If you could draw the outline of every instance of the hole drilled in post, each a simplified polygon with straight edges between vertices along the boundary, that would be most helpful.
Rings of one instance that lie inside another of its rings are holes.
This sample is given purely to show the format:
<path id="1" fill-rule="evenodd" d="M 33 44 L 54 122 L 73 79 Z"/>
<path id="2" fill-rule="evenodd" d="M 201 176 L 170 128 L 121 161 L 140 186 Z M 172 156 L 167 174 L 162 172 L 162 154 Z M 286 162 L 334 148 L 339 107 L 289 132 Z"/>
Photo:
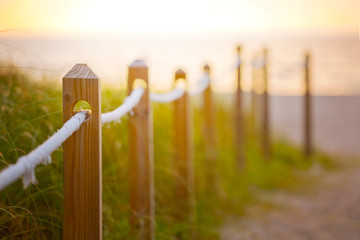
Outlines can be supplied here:
<path id="1" fill-rule="evenodd" d="M 133 85 L 133 89 L 135 89 L 139 87 L 146 89 L 147 87 L 147 83 L 142 79 L 138 78 L 134 80 Z"/>
<path id="2" fill-rule="evenodd" d="M 176 79 L 174 83 L 174 87 L 178 89 L 187 90 L 187 84 L 185 79 L 183 78 L 178 78 L 180 79 Z"/>
<path id="3" fill-rule="evenodd" d="M 86 110 L 90 112 L 88 113 L 91 113 L 91 106 L 87 101 L 83 100 L 80 100 L 76 102 L 73 107 L 73 115 L 80 111 Z"/>

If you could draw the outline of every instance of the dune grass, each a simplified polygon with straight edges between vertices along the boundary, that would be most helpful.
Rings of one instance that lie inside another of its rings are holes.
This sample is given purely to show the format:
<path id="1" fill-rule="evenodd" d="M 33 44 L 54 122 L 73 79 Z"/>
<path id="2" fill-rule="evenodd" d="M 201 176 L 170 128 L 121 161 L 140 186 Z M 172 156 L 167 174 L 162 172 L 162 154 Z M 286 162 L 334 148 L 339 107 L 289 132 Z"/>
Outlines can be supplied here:
<path id="1" fill-rule="evenodd" d="M 305 171 L 315 162 L 327 165 L 331 161 L 322 155 L 307 160 L 303 159 L 300 150 L 286 142 L 273 142 L 273 159 L 267 162 L 263 160 L 256 135 L 248 130 L 246 145 L 246 163 L 243 169 L 236 168 L 232 108 L 229 104 L 220 101 L 216 103 L 216 145 L 217 158 L 212 170 L 207 166 L 205 155 L 205 147 L 202 131 L 202 111 L 199 105 L 200 99 L 192 99 L 193 141 L 195 172 L 195 210 L 193 223 L 178 222 L 175 217 L 178 209 L 174 208 L 174 186 L 177 181 L 181 181 L 174 171 L 174 158 L 172 142 L 174 137 L 172 113 L 172 104 L 153 104 L 156 205 L 156 239 L 176 239 L 177 235 L 184 239 L 218 239 L 217 228 L 226 214 L 241 214 L 246 205 L 254 200 L 251 189 L 255 187 L 263 189 L 290 188 L 296 186 L 298 172 Z M 8 164 L 15 163 L 18 157 L 28 153 L 62 126 L 62 101 L 61 87 L 46 81 L 40 82 L 32 81 L 18 70 L 8 70 L 0 73 L 0 169 L 5 168 Z M 63 170 L 62 148 L 52 153 L 52 164 L 48 166 L 39 166 L 35 171 L 39 183 L 24 190 L 20 179 L 0 193 L 0 239 L 62 239 Z M 103 239 L 127 239 L 129 230 L 128 219 L 130 213 L 129 204 L 128 163 L 127 116 L 120 122 L 103 125 L 102 149 L 103 157 Z M 110 111 L 122 103 L 126 93 L 119 89 L 107 88 L 102 90 L 102 112 Z M 209 171 L 214 171 L 216 179 L 215 186 L 210 186 L 207 177 Z"/>

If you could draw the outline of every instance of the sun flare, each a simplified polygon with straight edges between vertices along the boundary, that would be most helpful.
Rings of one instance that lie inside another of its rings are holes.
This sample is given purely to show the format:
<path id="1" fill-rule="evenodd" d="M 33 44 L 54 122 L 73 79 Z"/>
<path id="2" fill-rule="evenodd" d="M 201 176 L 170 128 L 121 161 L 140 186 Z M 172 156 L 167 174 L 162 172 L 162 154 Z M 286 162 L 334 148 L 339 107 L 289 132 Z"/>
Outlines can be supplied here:
<path id="1" fill-rule="evenodd" d="M 37 0 L 30 1 L 22 0 L 5 0 L 0 3 L 0 29 L 13 29 L 60 32 L 101 32 L 124 33 L 132 32 L 137 33 L 180 33 L 213 32 L 235 32 L 243 31 L 322 27 L 329 27 L 334 26 L 340 28 L 348 27 L 356 28 L 358 6 L 355 0 L 349 0 L 343 1 L 335 0 L 330 3 L 325 0 L 320 0 L 316 6 L 310 1 L 295 0 L 290 3 L 283 0 L 268 1 L 264 0 L 249 1 L 225 0 L 213 0 L 209 1 L 201 0 L 186 0 L 179 2 L 175 2 L 167 0 L 155 0 L 151 1 L 143 0 L 136 1 L 96 0 L 65 0 L 61 1 Z"/>

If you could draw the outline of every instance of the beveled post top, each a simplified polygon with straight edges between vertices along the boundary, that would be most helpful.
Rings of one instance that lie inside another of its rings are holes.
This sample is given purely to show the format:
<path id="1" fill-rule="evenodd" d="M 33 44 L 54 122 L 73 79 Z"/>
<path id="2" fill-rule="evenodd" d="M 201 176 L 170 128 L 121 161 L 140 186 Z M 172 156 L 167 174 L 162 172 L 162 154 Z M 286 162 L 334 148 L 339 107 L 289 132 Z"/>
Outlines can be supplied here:
<path id="1" fill-rule="evenodd" d="M 186 74 L 182 69 L 178 69 L 175 73 L 175 79 L 186 79 Z"/>
<path id="2" fill-rule="evenodd" d="M 203 70 L 204 68 L 204 72 L 209 73 L 210 71 L 210 66 L 207 64 L 205 64 Z"/>
<path id="3" fill-rule="evenodd" d="M 242 50 L 241 46 L 237 46 L 236 50 L 238 55 L 240 55 Z"/>
<path id="4" fill-rule="evenodd" d="M 130 68 L 147 68 L 147 66 L 144 61 L 145 60 L 140 59 L 136 59 L 129 67 Z"/>
<path id="5" fill-rule="evenodd" d="M 86 65 L 88 64 L 77 64 L 62 78 L 67 79 L 99 79 L 97 75 Z"/>

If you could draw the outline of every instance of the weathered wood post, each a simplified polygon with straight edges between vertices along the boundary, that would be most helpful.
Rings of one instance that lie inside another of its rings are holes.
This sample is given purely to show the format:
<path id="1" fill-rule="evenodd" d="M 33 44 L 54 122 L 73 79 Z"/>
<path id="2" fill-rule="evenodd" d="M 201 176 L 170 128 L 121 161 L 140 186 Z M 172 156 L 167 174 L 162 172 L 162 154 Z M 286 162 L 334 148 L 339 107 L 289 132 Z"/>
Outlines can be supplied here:
<path id="1" fill-rule="evenodd" d="M 305 157 L 310 157 L 312 153 L 312 128 L 311 124 L 312 114 L 312 108 L 311 104 L 312 104 L 311 98 L 310 73 L 311 75 L 310 70 L 311 58 L 309 53 L 306 53 L 305 56 L 304 77 L 305 94 L 304 95 L 304 153 Z"/>
<path id="2" fill-rule="evenodd" d="M 263 114 L 262 125 L 262 145 L 264 157 L 268 161 L 271 157 L 271 147 L 270 136 L 269 115 L 269 105 L 268 84 L 268 50 L 265 48 L 263 51 L 263 104 L 263 111 L 262 116 Z"/>
<path id="3" fill-rule="evenodd" d="M 86 64 L 76 64 L 63 78 L 63 121 L 65 122 L 73 116 L 73 106 L 80 100 L 85 100 L 91 105 L 91 113 L 88 120 L 69 138 L 65 142 L 63 146 L 64 170 L 64 207 L 63 230 L 63 239 L 69 240 L 74 239 L 102 239 L 102 170 L 101 147 L 101 109 L 100 80 L 90 69 Z"/>
<path id="4" fill-rule="evenodd" d="M 256 88 L 256 72 L 257 70 L 255 64 L 255 58 L 253 58 L 251 66 L 251 83 L 250 102 L 251 100 L 250 105 L 250 129 L 254 135 L 257 129 L 256 120 L 257 100 L 257 96 L 255 88 Z"/>
<path id="5" fill-rule="evenodd" d="M 211 89 L 211 85 L 209 83 L 209 85 L 204 91 L 203 107 L 204 111 L 204 133 L 206 148 L 206 158 L 209 162 L 213 162 L 215 159 L 215 139 L 214 128 L 215 130 L 214 121 L 214 111 L 213 98 Z M 210 73 L 210 69 L 209 65 L 205 65 L 204 68 L 204 73 L 209 77 L 209 81 L 211 82 Z"/>
<path id="6" fill-rule="evenodd" d="M 174 102 L 174 115 L 175 137 L 174 142 L 176 167 L 178 175 L 182 180 L 177 182 L 176 193 L 177 204 L 181 216 L 179 216 L 180 220 L 190 220 L 191 215 L 193 211 L 193 202 L 194 198 L 193 193 L 194 175 L 193 162 L 191 150 L 190 125 L 190 116 L 189 99 L 189 95 L 187 91 L 185 91 L 184 95 L 180 98 Z M 175 74 L 175 84 L 181 79 L 187 84 L 185 71 L 179 70 Z"/>
<path id="7" fill-rule="evenodd" d="M 237 158 L 237 163 L 238 167 L 243 168 L 245 163 L 244 142 L 244 136 L 245 138 L 244 129 L 243 104 L 242 98 L 241 77 L 242 64 L 241 57 L 241 48 L 239 45 L 237 48 L 237 77 L 236 81 L 237 85 L 235 97 L 235 136 L 235 143 Z"/>
<path id="8" fill-rule="evenodd" d="M 130 205 L 132 213 L 130 221 L 131 233 L 131 237 L 137 239 L 155 239 L 155 223 L 154 214 L 155 210 L 154 195 L 154 171 L 153 148 L 153 131 L 152 116 L 149 98 L 148 73 L 148 68 L 143 60 L 136 60 L 128 67 L 128 95 L 133 91 L 135 79 L 142 79 L 145 86 L 145 91 L 138 104 L 133 110 L 133 114 L 130 114 L 128 126 L 129 132 L 129 158 L 130 196 Z"/>
<path id="9" fill-rule="evenodd" d="M 217 152 L 216 151 L 216 146 L 215 135 L 214 128 L 215 130 L 214 107 L 213 98 L 210 82 L 209 86 L 204 90 L 203 100 L 204 122 L 203 131 L 205 146 L 205 154 L 206 168 L 204 168 L 207 175 L 208 189 L 206 189 L 210 191 L 215 189 L 218 193 L 220 191 L 219 186 L 217 180 L 217 176 L 215 172 L 215 161 Z M 210 67 L 206 64 L 204 67 L 204 74 L 208 76 L 211 83 L 210 71 Z"/>

